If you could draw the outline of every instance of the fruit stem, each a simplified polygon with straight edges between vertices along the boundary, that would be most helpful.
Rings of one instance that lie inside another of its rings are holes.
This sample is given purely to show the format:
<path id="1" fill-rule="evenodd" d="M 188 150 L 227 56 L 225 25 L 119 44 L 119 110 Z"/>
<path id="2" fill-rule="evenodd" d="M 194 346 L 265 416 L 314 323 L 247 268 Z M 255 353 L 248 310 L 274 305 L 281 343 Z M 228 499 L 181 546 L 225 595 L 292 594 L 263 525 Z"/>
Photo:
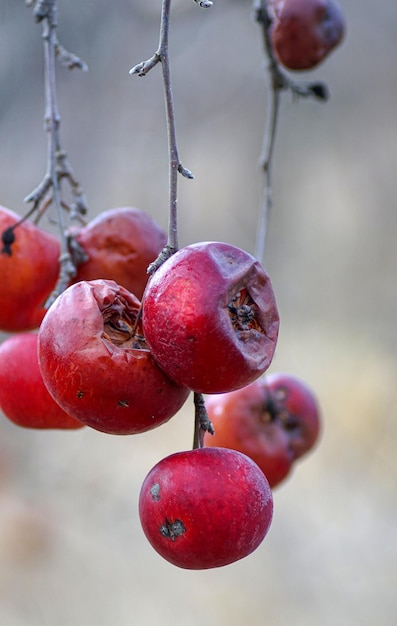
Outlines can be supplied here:
<path id="1" fill-rule="evenodd" d="M 214 429 L 212 423 L 209 418 L 206 408 L 203 394 L 195 392 L 194 394 L 195 416 L 195 420 L 193 444 L 193 449 L 201 448 L 204 447 L 204 436 L 207 431 L 212 435 L 214 435 Z"/>
<path id="2" fill-rule="evenodd" d="M 270 80 L 271 90 L 269 105 L 261 155 L 259 160 L 260 166 L 264 173 L 265 179 L 263 194 L 259 212 L 255 256 L 262 263 L 264 259 L 269 219 L 273 203 L 272 182 L 272 166 L 280 104 L 280 97 L 281 91 L 290 90 L 294 96 L 311 97 L 324 101 L 328 98 L 328 90 L 325 84 L 316 82 L 298 83 L 291 79 L 278 62 L 274 54 L 270 38 L 270 28 L 272 24 L 271 10 L 269 8 L 268 0 L 254 0 L 253 5 L 256 21 L 262 26 L 263 42 L 268 64 L 268 73 Z"/>
<path id="3" fill-rule="evenodd" d="M 148 272 L 152 273 L 179 248 L 178 233 L 177 210 L 177 181 L 178 173 L 189 179 L 195 178 L 191 171 L 184 167 L 180 161 L 177 144 L 176 128 L 171 78 L 168 43 L 169 39 L 169 29 L 171 0 L 163 0 L 161 12 L 160 34 L 158 48 L 151 58 L 134 66 L 129 73 L 144 77 L 156 64 L 161 63 L 162 70 L 167 132 L 169 160 L 169 213 L 167 245 L 154 262 L 148 267 Z"/>

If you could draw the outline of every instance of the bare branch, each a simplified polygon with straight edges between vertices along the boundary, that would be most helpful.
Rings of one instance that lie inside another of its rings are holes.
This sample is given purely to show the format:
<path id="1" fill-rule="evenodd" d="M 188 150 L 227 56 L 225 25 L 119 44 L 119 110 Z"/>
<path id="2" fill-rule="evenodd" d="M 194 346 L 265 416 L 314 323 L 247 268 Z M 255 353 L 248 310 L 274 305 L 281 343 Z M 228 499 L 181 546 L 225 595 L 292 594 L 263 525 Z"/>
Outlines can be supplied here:
<path id="1" fill-rule="evenodd" d="M 256 245 L 256 258 L 262 262 L 264 257 L 269 218 L 273 203 L 272 182 L 272 165 L 279 112 L 280 98 L 281 91 L 289 91 L 296 97 L 312 97 L 324 101 L 328 99 L 328 90 L 325 84 L 317 82 L 295 82 L 280 65 L 274 54 L 270 38 L 270 30 L 272 23 L 272 19 L 267 0 L 254 0 L 253 6 L 256 20 L 262 27 L 263 41 L 268 63 L 268 72 L 270 83 L 270 97 L 268 113 L 264 136 L 262 151 L 260 157 L 260 165 L 265 175 L 265 182 L 258 222 Z"/>
<path id="2" fill-rule="evenodd" d="M 175 252 L 178 248 L 177 205 L 177 179 L 178 173 L 189 179 L 195 178 L 191 171 L 183 166 L 180 160 L 178 151 L 171 79 L 168 47 L 169 35 L 169 25 L 171 0 L 163 0 L 162 4 L 160 30 L 158 49 L 149 59 L 134 66 L 128 73 L 144 76 L 160 62 L 162 68 L 164 95 L 165 103 L 169 158 L 169 212 L 168 239 L 166 247 L 155 261 L 148 268 L 148 273 L 153 273 L 170 255 L 171 251 Z"/>

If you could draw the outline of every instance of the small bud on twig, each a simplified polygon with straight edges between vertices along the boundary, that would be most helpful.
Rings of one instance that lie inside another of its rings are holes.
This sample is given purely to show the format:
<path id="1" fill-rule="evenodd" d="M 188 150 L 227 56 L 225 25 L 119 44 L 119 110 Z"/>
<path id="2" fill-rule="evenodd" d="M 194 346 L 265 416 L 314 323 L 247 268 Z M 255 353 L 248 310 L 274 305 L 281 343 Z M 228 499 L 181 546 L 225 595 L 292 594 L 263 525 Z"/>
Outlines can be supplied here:
<path id="1" fill-rule="evenodd" d="M 194 0 L 199 7 L 202 8 L 209 8 L 213 6 L 213 2 L 209 0 Z"/>

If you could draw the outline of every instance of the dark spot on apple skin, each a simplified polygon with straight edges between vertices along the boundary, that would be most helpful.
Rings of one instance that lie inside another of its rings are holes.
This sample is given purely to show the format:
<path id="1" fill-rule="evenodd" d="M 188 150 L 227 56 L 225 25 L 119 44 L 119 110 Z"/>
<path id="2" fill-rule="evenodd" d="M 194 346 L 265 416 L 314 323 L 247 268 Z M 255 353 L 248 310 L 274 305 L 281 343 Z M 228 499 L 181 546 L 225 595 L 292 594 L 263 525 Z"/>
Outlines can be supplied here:
<path id="1" fill-rule="evenodd" d="M 3 245 L 2 250 L 1 248 L 1 253 L 5 254 L 9 256 L 12 256 L 12 250 L 11 245 L 14 243 L 15 239 L 14 226 L 11 226 L 4 230 L 2 234 L 1 238 Z"/>
<path id="2" fill-rule="evenodd" d="M 185 527 L 181 520 L 175 520 L 174 522 L 170 522 L 166 517 L 165 523 L 160 526 L 160 533 L 165 537 L 169 539 L 174 542 L 176 538 L 183 535 L 186 531 Z"/>
<path id="3" fill-rule="evenodd" d="M 79 399 L 82 399 L 84 397 L 85 393 L 81 390 L 79 390 L 76 395 L 77 395 L 78 400 Z"/>
<path id="4" fill-rule="evenodd" d="M 160 486 L 158 483 L 154 483 L 150 489 L 150 493 L 152 497 L 152 501 L 160 501 L 161 498 L 160 493 Z"/>

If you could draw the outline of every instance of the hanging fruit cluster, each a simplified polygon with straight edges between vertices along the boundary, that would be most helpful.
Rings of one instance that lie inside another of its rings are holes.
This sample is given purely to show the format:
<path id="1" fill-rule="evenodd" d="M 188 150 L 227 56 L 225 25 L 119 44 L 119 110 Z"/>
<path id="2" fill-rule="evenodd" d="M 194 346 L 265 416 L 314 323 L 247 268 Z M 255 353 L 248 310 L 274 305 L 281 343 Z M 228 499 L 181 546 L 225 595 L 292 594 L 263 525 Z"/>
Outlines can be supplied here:
<path id="1" fill-rule="evenodd" d="M 115 435 L 137 434 L 158 427 L 170 420 L 193 394 L 195 420 L 193 449 L 169 455 L 152 468 L 142 484 L 138 511 L 145 534 L 157 553 L 178 567 L 203 569 L 227 565 L 252 553 L 262 542 L 271 524 L 273 509 L 272 489 L 288 476 L 294 463 L 314 447 L 320 431 L 320 411 L 314 394 L 306 383 L 289 373 L 268 373 L 278 342 L 279 314 L 271 281 L 261 262 L 266 232 L 259 227 L 256 257 L 226 242 L 206 241 L 179 248 L 176 209 L 178 175 L 194 177 L 180 162 L 177 148 L 168 51 L 170 0 L 163 0 L 159 48 L 151 58 L 135 66 L 130 73 L 143 76 L 160 63 L 163 75 L 169 143 L 170 196 L 169 235 L 147 214 L 133 206 L 109 209 L 87 223 L 85 198 L 61 147 L 54 72 L 56 55 L 69 67 L 85 68 L 83 61 L 59 45 L 56 35 L 56 0 L 38 0 L 33 7 L 34 18 L 42 25 L 45 50 L 46 125 L 49 141 L 48 169 L 41 183 L 25 200 L 33 206 L 24 218 L 0 206 L 1 254 L 0 330 L 11 334 L 0 346 L 0 406 L 5 416 L 19 426 L 36 429 L 80 429 L 84 426 Z M 302 96 L 326 97 L 326 87 L 317 83 L 295 83 L 283 69 L 311 69 L 321 62 L 341 40 L 345 24 L 336 0 L 269 0 L 255 3 L 258 22 L 262 25 L 272 81 L 273 104 L 277 104 L 280 90 L 287 89 Z M 261 226 L 266 225 L 271 199 L 271 167 L 277 105 L 269 129 L 270 147 L 264 155 L 265 189 Z M 37 224 L 50 207 L 55 207 L 60 228 L 59 239 Z M 61 189 L 68 181 L 73 200 L 67 204 Z M 212 2 L 196 2 L 203 8 L 210 8 Z"/>

